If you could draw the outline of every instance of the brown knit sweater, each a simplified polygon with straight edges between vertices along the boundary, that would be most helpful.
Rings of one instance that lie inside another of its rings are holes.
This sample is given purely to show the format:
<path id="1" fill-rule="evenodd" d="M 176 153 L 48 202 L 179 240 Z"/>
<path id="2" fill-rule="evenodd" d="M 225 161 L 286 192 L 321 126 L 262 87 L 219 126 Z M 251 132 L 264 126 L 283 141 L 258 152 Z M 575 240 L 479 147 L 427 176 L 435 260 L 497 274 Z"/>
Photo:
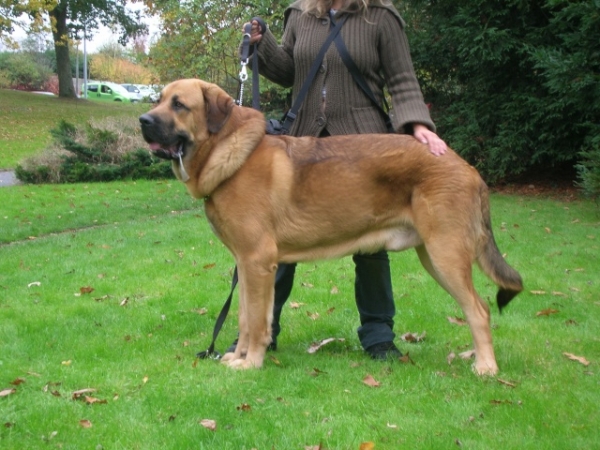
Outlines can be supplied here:
<path id="1" fill-rule="evenodd" d="M 340 33 L 352 58 L 377 99 L 383 100 L 383 86 L 387 85 L 392 98 L 392 117 L 394 129 L 401 133 L 411 133 L 411 123 L 421 123 L 435 131 L 435 126 L 431 119 L 415 75 L 402 19 L 393 7 L 370 6 L 365 16 L 361 13 L 350 14 Z M 332 43 L 304 101 L 290 133 L 296 136 L 318 136 L 325 127 L 331 135 L 366 133 L 386 133 L 385 122 L 381 114 L 353 79 L 338 53 L 336 46 Z M 266 78 L 285 87 L 293 87 L 292 96 L 296 97 L 330 29 L 329 17 L 318 18 L 314 15 L 301 13 L 301 1 L 295 1 L 286 11 L 287 20 L 281 46 L 269 30 L 263 36 L 258 47 L 259 71 Z M 338 12 L 336 18 L 346 13 Z"/>

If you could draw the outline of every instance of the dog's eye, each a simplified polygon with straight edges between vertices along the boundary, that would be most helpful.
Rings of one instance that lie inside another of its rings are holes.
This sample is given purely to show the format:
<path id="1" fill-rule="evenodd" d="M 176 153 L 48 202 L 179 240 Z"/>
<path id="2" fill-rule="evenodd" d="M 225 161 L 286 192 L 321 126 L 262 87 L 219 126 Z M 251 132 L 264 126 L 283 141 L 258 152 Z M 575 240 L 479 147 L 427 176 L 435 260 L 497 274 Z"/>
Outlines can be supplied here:
<path id="1" fill-rule="evenodd" d="M 188 108 L 179 100 L 177 96 L 174 96 L 172 100 L 172 108 L 176 110 L 188 110 Z"/>

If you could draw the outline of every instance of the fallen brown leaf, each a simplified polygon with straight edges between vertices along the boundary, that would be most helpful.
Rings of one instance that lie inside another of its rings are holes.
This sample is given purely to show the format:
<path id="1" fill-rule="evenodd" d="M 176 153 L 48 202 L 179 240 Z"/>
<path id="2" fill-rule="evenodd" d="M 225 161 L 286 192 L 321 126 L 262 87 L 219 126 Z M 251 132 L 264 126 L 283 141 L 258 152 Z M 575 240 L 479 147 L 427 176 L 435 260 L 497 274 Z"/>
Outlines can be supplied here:
<path id="1" fill-rule="evenodd" d="M 275 357 L 271 355 L 269 355 L 269 358 L 275 365 L 280 366 L 281 366 L 281 362 Z"/>
<path id="2" fill-rule="evenodd" d="M 15 393 L 16 391 L 16 389 L 12 388 L 8 388 L 10 389 L 5 389 L 0 391 L 0 397 L 6 397 L 10 395 Z"/>
<path id="3" fill-rule="evenodd" d="M 319 342 L 311 344 L 311 345 L 307 351 L 310 355 L 316 352 L 321 348 L 326 345 L 337 340 L 341 342 L 345 341 L 345 339 L 343 338 L 328 338 Z"/>
<path id="4" fill-rule="evenodd" d="M 405 363 L 409 363 L 413 365 L 415 365 L 414 361 L 410 358 L 409 353 L 408 351 L 407 353 L 402 356 L 398 358 L 400 362 Z"/>
<path id="5" fill-rule="evenodd" d="M 375 380 L 369 373 L 363 380 L 363 383 L 371 387 L 380 387 L 380 383 Z"/>
<path id="6" fill-rule="evenodd" d="M 203 269 L 207 270 L 215 267 L 217 265 L 214 263 L 209 263 L 211 264 L 207 264 L 203 266 Z"/>
<path id="7" fill-rule="evenodd" d="M 80 287 L 80 292 L 83 296 L 83 294 L 88 294 L 94 291 L 94 290 L 95 289 L 90 286 Z"/>
<path id="8" fill-rule="evenodd" d="M 337 286 L 333 286 L 330 291 L 331 292 L 329 293 L 334 295 L 339 293 L 339 290 Z"/>
<path id="9" fill-rule="evenodd" d="M 400 337 L 403 341 L 414 343 L 423 341 L 426 335 L 426 332 L 419 334 L 409 332 L 404 334 Z"/>
<path id="10" fill-rule="evenodd" d="M 546 293 L 546 291 L 542 290 L 531 290 L 530 293 L 534 295 L 545 295 Z"/>
<path id="11" fill-rule="evenodd" d="M 290 308 L 295 309 L 299 309 L 300 307 L 305 305 L 305 303 L 294 302 L 290 302 Z"/>
<path id="12" fill-rule="evenodd" d="M 215 431 L 217 426 L 216 421 L 211 419 L 202 419 L 199 423 L 205 428 L 206 428 L 212 431 Z"/>
<path id="13" fill-rule="evenodd" d="M 309 373 L 309 375 L 314 377 L 318 376 L 322 374 L 327 374 L 327 372 L 321 371 L 321 370 L 317 368 L 313 368 L 313 371 Z"/>
<path id="14" fill-rule="evenodd" d="M 467 321 L 464 319 L 457 317 L 447 317 L 447 319 L 450 323 L 455 324 L 461 326 L 467 325 Z"/>
<path id="15" fill-rule="evenodd" d="M 318 313 L 312 313 L 307 311 L 307 316 L 311 318 L 312 320 L 316 320 L 320 317 Z"/>
<path id="16" fill-rule="evenodd" d="M 542 316 L 548 316 L 550 315 L 559 313 L 560 311 L 555 309 L 549 308 L 542 310 L 537 312 L 536 315 L 537 317 Z"/>
<path id="17" fill-rule="evenodd" d="M 249 404 L 245 403 L 244 403 L 239 406 L 238 406 L 235 408 L 239 411 L 243 411 L 246 412 L 251 410 L 251 406 Z"/>
<path id="18" fill-rule="evenodd" d="M 11 385 L 17 386 L 21 384 L 26 382 L 26 380 L 22 378 L 17 378 L 10 383 Z"/>
<path id="19" fill-rule="evenodd" d="M 515 388 L 516 386 L 516 384 L 512 382 L 510 382 L 499 378 L 496 380 L 500 383 L 510 387 Z"/>
<path id="20" fill-rule="evenodd" d="M 375 448 L 375 444 L 372 442 L 364 442 L 360 444 L 359 450 L 372 450 Z"/>
<path id="21" fill-rule="evenodd" d="M 448 366 L 449 365 L 451 365 L 456 356 L 457 355 L 453 352 L 451 352 L 447 357 Z"/>
<path id="22" fill-rule="evenodd" d="M 98 403 L 99 404 L 107 404 L 107 400 L 102 400 L 94 397 L 88 396 L 84 396 L 85 402 L 86 403 L 91 405 L 92 404 Z"/>
<path id="23" fill-rule="evenodd" d="M 92 423 L 88 420 L 86 419 L 84 419 L 79 421 L 80 426 L 84 428 L 90 428 L 92 427 Z"/>
<path id="24" fill-rule="evenodd" d="M 96 392 L 96 389 L 92 388 L 84 388 L 86 389 L 81 389 L 73 392 L 72 395 L 72 400 L 77 400 L 81 399 L 84 395 L 89 393 Z"/>
<path id="25" fill-rule="evenodd" d="M 562 354 L 569 359 L 573 361 L 579 362 L 585 366 L 588 366 L 590 363 L 587 359 L 581 356 L 577 356 L 571 353 L 565 352 Z"/>
<path id="26" fill-rule="evenodd" d="M 475 357 L 475 350 L 473 349 L 461 353 L 460 352 L 459 357 L 466 360 L 466 359 L 470 359 L 474 357 Z"/>

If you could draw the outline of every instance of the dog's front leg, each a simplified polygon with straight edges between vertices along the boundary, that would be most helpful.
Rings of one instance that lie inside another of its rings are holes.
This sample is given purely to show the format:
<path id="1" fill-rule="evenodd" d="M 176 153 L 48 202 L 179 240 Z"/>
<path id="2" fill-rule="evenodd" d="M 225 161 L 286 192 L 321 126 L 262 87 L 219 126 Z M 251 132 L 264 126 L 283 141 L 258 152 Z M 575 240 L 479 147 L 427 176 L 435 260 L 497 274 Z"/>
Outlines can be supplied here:
<path id="1" fill-rule="evenodd" d="M 277 264 L 271 261 L 267 263 L 259 263 L 255 261 L 238 261 L 238 269 L 240 293 L 239 322 L 239 337 L 237 346 L 234 354 L 228 354 L 223 358 L 223 362 L 233 368 L 261 368 L 267 348 L 271 341 L 271 328 L 274 294 L 274 281 Z"/>

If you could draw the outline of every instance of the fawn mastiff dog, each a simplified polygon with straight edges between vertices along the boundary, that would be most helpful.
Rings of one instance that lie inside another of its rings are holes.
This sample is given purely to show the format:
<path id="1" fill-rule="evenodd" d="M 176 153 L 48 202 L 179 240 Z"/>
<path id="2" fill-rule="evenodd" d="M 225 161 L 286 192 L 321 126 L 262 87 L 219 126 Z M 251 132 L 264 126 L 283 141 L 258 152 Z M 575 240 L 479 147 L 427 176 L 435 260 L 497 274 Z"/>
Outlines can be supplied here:
<path id="1" fill-rule="evenodd" d="M 359 252 L 396 251 L 415 248 L 424 268 L 458 303 L 464 312 L 474 340 L 475 355 L 474 370 L 479 374 L 496 374 L 498 369 L 492 344 L 489 308 L 475 290 L 472 280 L 472 266 L 474 262 L 498 285 L 497 304 L 501 311 L 523 288 L 521 276 L 505 262 L 496 245 L 492 231 L 487 187 L 477 171 L 451 150 L 439 157 L 432 155 L 426 146 L 410 136 L 391 134 L 341 136 L 322 138 L 265 135 L 265 116 L 251 108 L 237 106 L 229 95 L 216 85 L 195 79 L 174 81 L 165 87 L 156 106 L 140 117 L 142 134 L 154 155 L 172 160 L 173 170 L 192 196 L 204 199 L 206 215 L 215 233 L 234 256 L 239 276 L 239 340 L 235 352 L 224 354 L 222 362 L 234 368 L 259 368 L 263 363 L 266 349 L 270 342 L 275 272 L 279 262 L 296 262 L 345 256 Z"/>

